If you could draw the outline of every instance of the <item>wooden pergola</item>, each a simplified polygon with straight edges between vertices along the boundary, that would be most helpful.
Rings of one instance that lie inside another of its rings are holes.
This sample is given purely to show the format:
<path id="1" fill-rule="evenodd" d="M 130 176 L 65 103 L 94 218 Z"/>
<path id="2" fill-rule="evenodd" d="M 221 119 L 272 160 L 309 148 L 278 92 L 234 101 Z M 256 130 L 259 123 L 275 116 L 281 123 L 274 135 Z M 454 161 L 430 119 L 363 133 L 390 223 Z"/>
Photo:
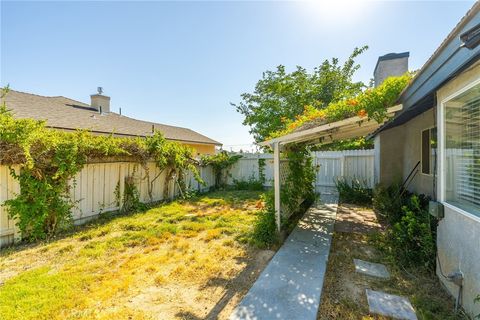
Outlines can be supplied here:
<path id="1" fill-rule="evenodd" d="M 331 143 L 335 141 L 361 137 L 370 134 L 380 127 L 384 123 L 379 123 L 374 120 L 363 117 L 355 116 L 346 119 L 330 123 L 320 125 L 316 127 L 292 133 L 262 142 L 258 145 L 264 146 L 268 146 L 273 149 L 274 167 L 274 185 L 275 213 L 277 230 L 280 231 L 281 204 L 280 193 L 281 188 L 280 167 L 280 153 L 287 145 L 299 143 L 314 145 L 318 145 Z M 400 104 L 387 109 L 387 117 L 389 118 L 402 109 L 402 105 Z"/>

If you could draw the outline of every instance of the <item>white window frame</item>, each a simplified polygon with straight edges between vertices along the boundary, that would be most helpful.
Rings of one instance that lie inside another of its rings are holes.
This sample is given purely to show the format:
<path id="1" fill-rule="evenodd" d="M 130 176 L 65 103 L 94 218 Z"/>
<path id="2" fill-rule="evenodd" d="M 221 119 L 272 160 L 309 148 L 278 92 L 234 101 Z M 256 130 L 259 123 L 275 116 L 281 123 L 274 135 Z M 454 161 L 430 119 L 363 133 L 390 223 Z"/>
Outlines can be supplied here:
<path id="1" fill-rule="evenodd" d="M 435 126 L 431 126 L 426 128 L 421 129 L 420 134 L 420 171 L 419 169 L 420 174 L 424 176 L 433 177 L 434 173 L 434 167 L 435 163 L 431 162 L 430 165 L 430 173 L 423 173 L 423 132 L 427 130 L 429 131 L 429 137 L 431 140 L 431 130 L 437 127 Z M 437 129 L 437 160 L 439 155 L 438 152 L 438 127 Z M 431 154 L 430 156 L 429 154 L 429 162 L 430 160 Z M 431 147 L 431 143 L 430 146 Z M 431 148 L 430 149 L 431 152 Z"/>
<path id="2" fill-rule="evenodd" d="M 452 204 L 446 202 L 445 197 L 445 177 L 446 171 L 444 158 L 445 156 L 444 148 L 445 150 L 445 127 L 444 123 L 445 117 L 445 104 L 449 101 L 461 94 L 467 91 L 475 86 L 480 84 L 480 77 L 464 86 L 460 89 L 453 93 L 448 96 L 441 101 L 438 108 L 439 114 L 437 122 L 437 140 L 438 148 L 437 167 L 439 170 L 439 174 L 437 175 L 439 180 L 439 199 L 442 204 L 446 207 L 467 217 L 477 222 L 480 222 L 480 217 L 471 213 Z"/>

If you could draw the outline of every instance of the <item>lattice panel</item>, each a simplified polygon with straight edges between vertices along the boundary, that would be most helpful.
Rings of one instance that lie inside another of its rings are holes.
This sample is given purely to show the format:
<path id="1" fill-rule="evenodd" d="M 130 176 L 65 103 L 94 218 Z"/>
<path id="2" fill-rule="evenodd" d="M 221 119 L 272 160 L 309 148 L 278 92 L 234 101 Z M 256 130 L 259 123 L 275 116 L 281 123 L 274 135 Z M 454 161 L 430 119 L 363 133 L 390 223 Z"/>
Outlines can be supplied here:
<path id="1" fill-rule="evenodd" d="M 280 179 L 281 185 L 284 185 L 287 179 L 290 172 L 290 170 L 288 164 L 288 160 L 281 160 L 280 165 Z"/>

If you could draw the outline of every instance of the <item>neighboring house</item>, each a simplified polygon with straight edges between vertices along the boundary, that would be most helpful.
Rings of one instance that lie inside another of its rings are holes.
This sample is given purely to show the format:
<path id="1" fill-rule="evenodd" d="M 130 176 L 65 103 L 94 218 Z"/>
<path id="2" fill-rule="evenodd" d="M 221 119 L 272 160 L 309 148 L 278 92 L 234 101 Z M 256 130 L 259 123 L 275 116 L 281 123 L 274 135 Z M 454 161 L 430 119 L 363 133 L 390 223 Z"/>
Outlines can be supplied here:
<path id="1" fill-rule="evenodd" d="M 145 121 L 134 119 L 111 111 L 110 104 L 110 97 L 100 94 L 92 94 L 90 105 L 61 96 L 49 97 L 11 90 L 6 96 L 6 107 L 12 111 L 15 117 L 22 118 L 31 118 L 39 120 L 45 120 L 48 127 L 60 130 L 73 131 L 79 129 L 90 130 L 93 134 L 104 135 L 112 134 L 119 137 L 143 137 L 152 135 L 155 130 L 162 133 L 166 139 L 179 142 L 195 149 L 197 154 L 215 154 L 216 147 L 222 144 L 190 129 Z"/>
<path id="2" fill-rule="evenodd" d="M 441 281 L 453 295 L 457 296 L 460 290 L 460 302 L 470 314 L 480 314 L 480 304 L 475 304 L 474 299 L 480 292 L 480 44 L 480 4 L 478 1 L 453 30 L 425 64 L 417 73 L 412 81 L 402 94 L 399 101 L 404 108 L 393 119 L 374 132 L 376 155 L 376 181 L 387 185 L 397 180 L 406 181 L 407 188 L 413 192 L 427 194 L 440 203 L 444 209 L 444 216 L 439 222 L 437 233 L 438 256 L 437 273 Z M 461 288 L 442 276 L 441 271 L 445 274 L 460 272 L 465 276 Z"/>

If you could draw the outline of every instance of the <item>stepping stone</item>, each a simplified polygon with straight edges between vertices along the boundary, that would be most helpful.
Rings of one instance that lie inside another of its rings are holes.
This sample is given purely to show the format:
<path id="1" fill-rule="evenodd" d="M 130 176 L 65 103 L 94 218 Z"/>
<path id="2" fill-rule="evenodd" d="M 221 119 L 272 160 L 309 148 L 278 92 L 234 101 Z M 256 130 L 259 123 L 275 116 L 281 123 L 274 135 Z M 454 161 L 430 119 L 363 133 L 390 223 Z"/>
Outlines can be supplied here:
<path id="1" fill-rule="evenodd" d="M 367 300 L 369 305 L 369 312 L 375 314 L 391 317 L 395 319 L 412 320 L 417 320 L 416 314 L 411 304 L 407 298 L 399 296 L 387 294 L 382 292 L 366 289 Z"/>
<path id="2" fill-rule="evenodd" d="M 354 259 L 355 268 L 356 272 L 367 275 L 375 277 L 387 279 L 391 277 L 387 269 L 383 264 L 373 263 L 365 261 L 358 259 Z"/>

